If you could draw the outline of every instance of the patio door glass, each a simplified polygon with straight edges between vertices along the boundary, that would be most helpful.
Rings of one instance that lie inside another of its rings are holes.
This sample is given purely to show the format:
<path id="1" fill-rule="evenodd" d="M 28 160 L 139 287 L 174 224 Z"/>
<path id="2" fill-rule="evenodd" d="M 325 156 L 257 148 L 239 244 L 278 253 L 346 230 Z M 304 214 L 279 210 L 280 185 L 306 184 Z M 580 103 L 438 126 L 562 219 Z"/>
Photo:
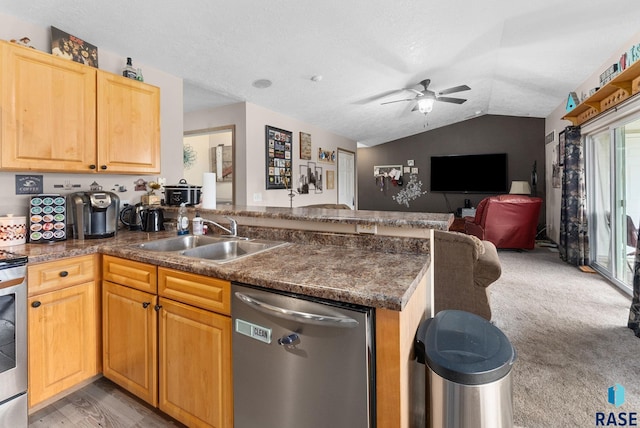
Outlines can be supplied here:
<path id="1" fill-rule="evenodd" d="M 640 188 L 640 119 L 635 121 L 615 125 L 605 130 L 589 136 L 590 164 L 592 168 L 590 189 L 588 190 L 592 208 L 591 225 L 593 239 L 591 248 L 592 260 L 595 266 L 622 288 L 631 293 L 635 250 L 637 243 L 637 228 L 640 223 L 640 199 L 637 195 Z"/>
<path id="2" fill-rule="evenodd" d="M 609 273 L 613 272 L 613 263 L 611 255 L 612 249 L 611 204 L 611 142 L 610 133 L 608 130 L 591 136 L 590 147 L 591 147 L 593 171 L 593 181 L 594 185 L 591 188 L 591 197 L 593 209 L 593 214 L 591 220 L 594 231 L 592 245 L 593 262 Z"/>

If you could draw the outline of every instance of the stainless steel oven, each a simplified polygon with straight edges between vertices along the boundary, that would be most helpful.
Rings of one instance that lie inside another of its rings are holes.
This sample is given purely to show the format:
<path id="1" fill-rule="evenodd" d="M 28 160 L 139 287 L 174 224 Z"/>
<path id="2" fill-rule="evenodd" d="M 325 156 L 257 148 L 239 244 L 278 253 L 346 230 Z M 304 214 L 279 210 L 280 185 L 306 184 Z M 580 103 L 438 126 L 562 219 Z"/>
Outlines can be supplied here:
<path id="1" fill-rule="evenodd" d="M 0 250 L 0 427 L 27 427 L 28 421 L 27 386 L 27 294 L 26 269 L 27 257 L 9 252 Z"/>

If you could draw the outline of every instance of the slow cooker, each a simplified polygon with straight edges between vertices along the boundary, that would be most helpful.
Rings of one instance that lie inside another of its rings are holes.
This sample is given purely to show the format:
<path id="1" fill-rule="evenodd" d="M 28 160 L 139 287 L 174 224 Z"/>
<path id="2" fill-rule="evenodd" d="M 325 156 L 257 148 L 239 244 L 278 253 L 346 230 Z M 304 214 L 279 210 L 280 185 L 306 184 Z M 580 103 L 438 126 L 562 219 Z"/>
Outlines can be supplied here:
<path id="1" fill-rule="evenodd" d="M 183 202 L 187 206 L 192 206 L 197 204 L 200 202 L 201 190 L 202 186 L 188 184 L 185 179 L 181 179 L 177 185 L 164 186 L 165 204 L 171 206 L 179 206 Z"/>

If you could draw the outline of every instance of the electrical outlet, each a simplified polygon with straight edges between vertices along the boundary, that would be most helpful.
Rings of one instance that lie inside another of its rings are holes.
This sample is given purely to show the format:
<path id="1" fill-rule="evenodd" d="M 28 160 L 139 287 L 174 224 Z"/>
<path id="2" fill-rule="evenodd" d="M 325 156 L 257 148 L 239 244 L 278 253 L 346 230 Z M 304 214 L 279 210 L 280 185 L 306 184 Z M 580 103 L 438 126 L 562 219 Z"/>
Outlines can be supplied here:
<path id="1" fill-rule="evenodd" d="M 262 194 L 259 192 L 253 194 L 253 201 L 256 202 L 261 202 L 262 200 Z"/>
<path id="2" fill-rule="evenodd" d="M 120 199 L 120 206 L 124 207 L 125 206 L 130 204 L 130 200 L 126 200 L 122 199 L 121 201 Z"/>

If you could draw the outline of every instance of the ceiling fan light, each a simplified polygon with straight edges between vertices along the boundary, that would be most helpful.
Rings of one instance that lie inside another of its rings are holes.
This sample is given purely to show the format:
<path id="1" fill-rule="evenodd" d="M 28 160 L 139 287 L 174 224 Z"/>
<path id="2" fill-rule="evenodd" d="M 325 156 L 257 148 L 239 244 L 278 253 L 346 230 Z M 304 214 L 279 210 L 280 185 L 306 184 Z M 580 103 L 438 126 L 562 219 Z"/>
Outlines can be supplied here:
<path id="1" fill-rule="evenodd" d="M 427 99 L 422 99 L 418 101 L 418 109 L 420 113 L 425 114 L 426 114 L 432 111 L 434 102 L 435 100 L 431 98 L 425 98 Z"/>

